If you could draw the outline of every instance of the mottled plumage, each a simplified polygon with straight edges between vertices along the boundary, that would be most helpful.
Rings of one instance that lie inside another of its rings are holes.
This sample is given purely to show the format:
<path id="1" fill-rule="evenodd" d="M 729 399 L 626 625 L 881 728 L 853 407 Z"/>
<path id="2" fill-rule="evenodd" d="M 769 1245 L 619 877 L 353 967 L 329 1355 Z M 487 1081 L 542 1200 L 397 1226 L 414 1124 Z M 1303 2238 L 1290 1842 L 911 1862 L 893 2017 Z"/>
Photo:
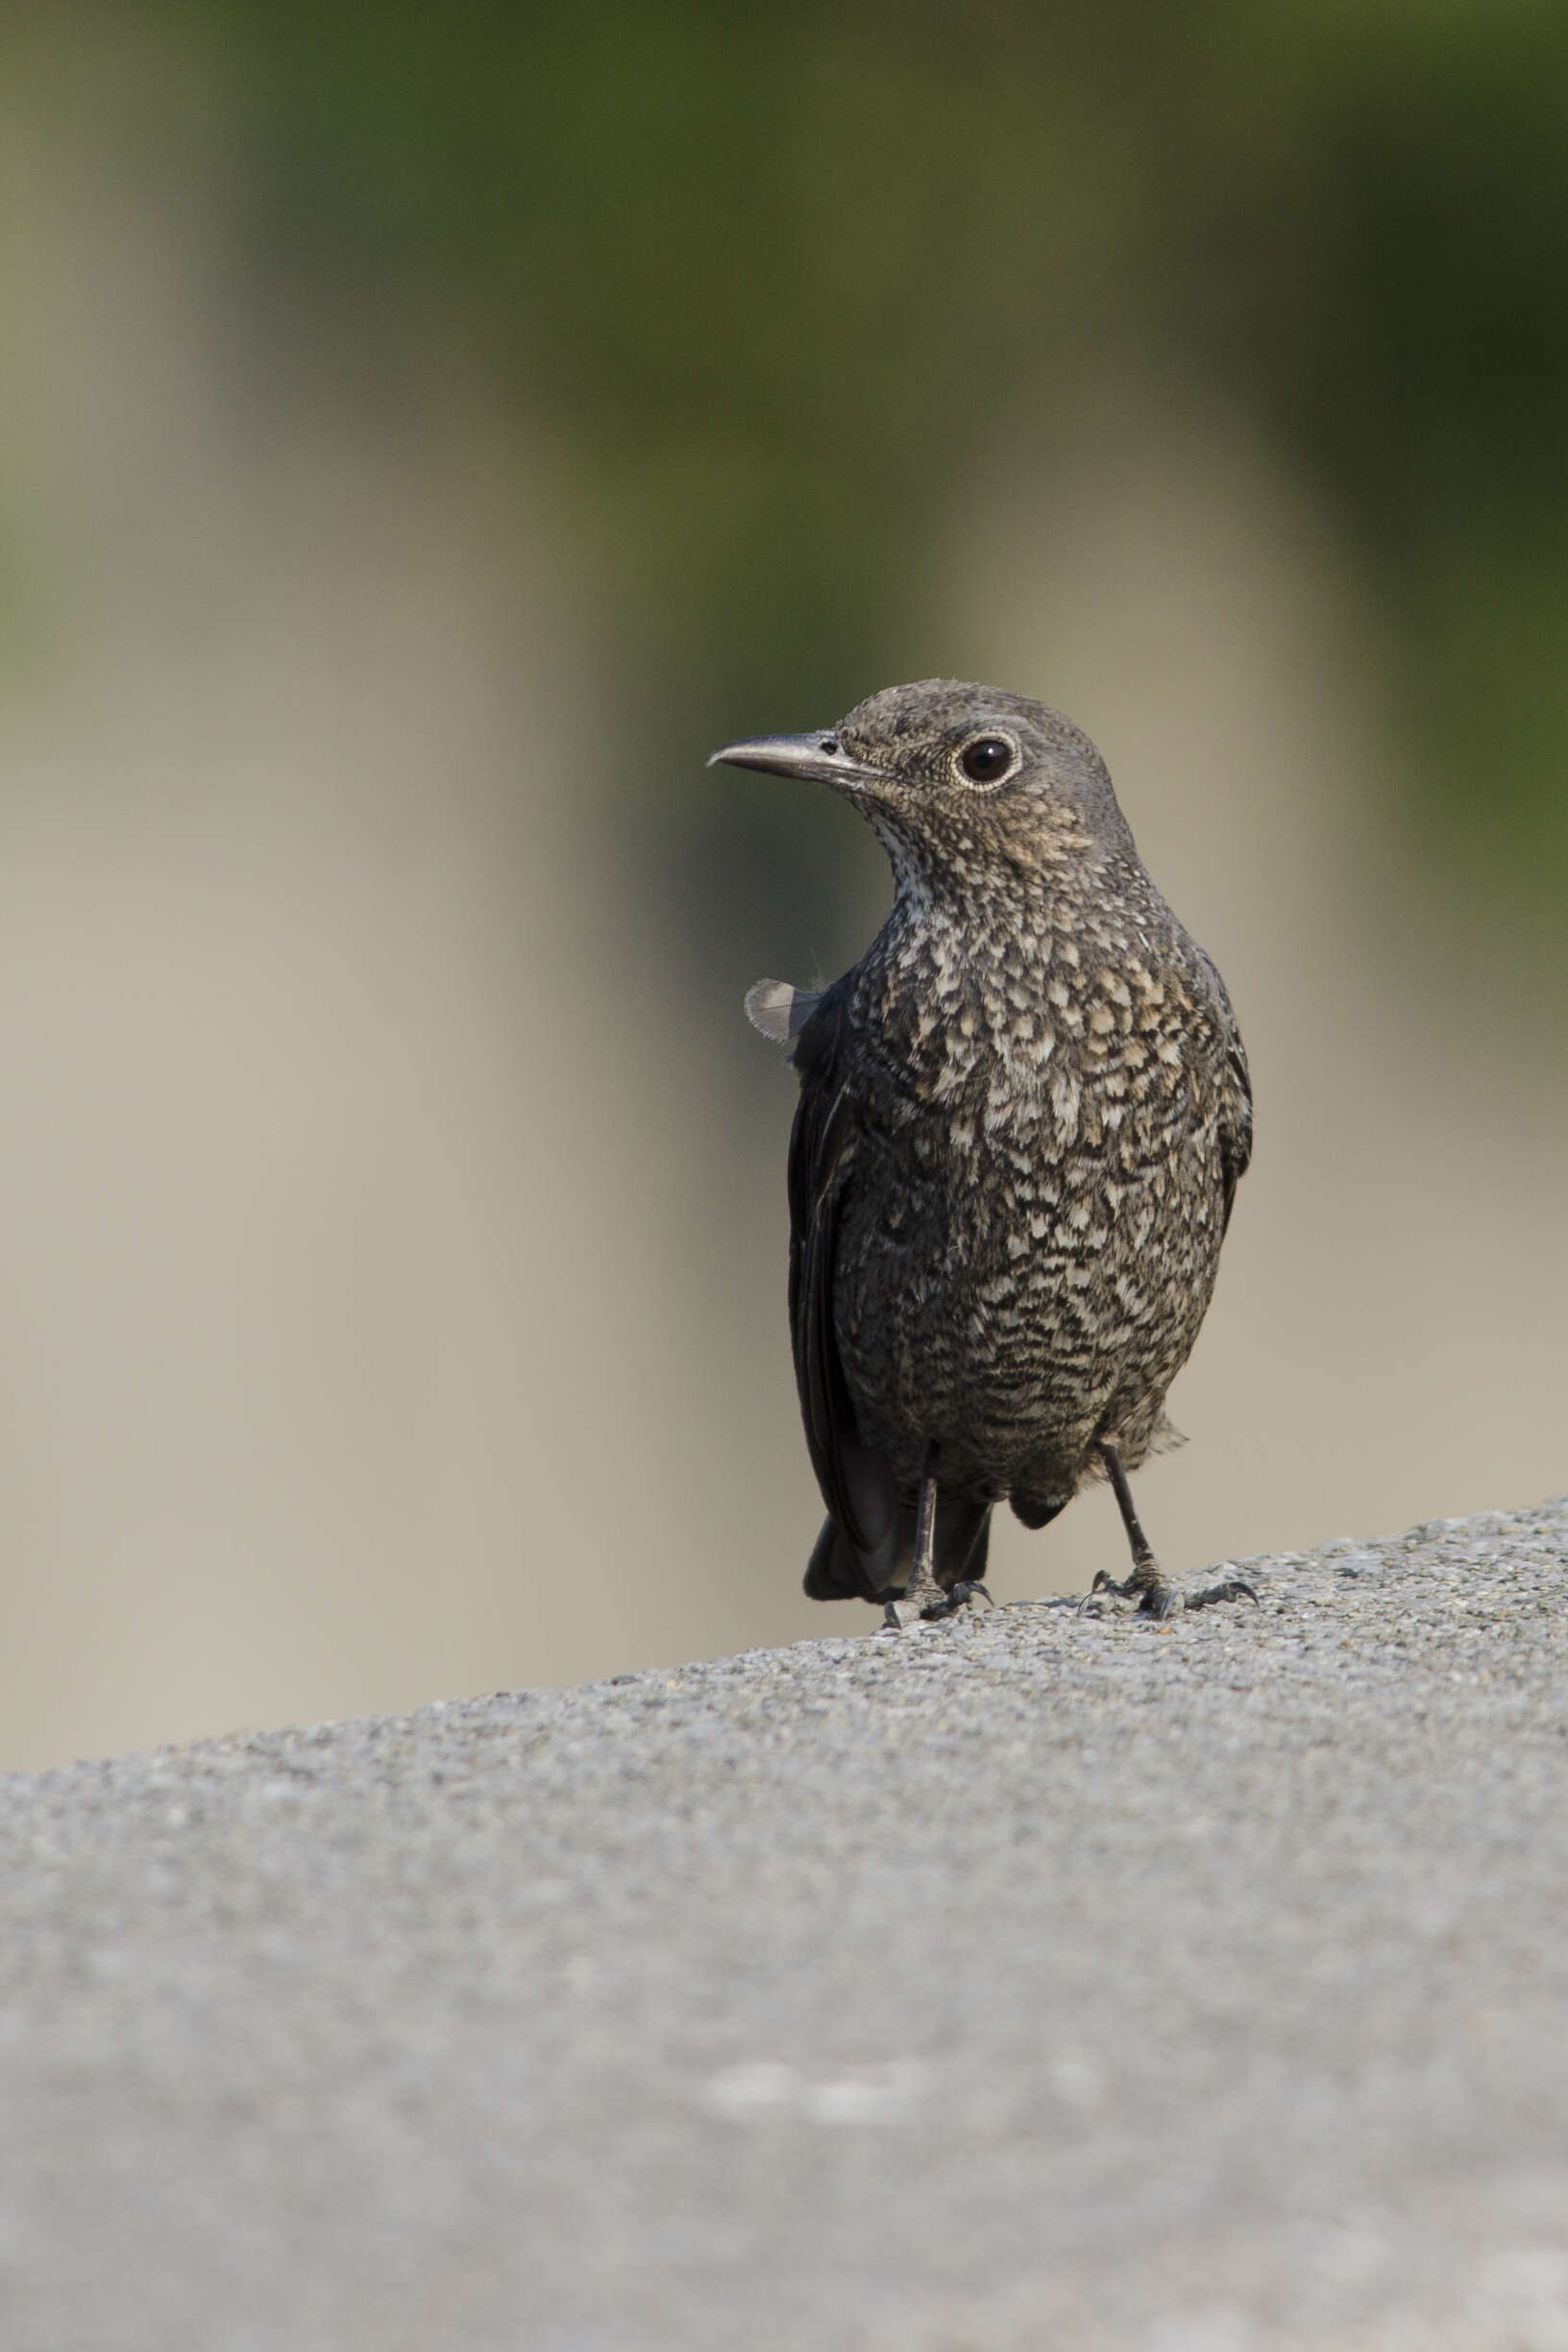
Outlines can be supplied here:
<path id="1" fill-rule="evenodd" d="M 1121 1475 L 1170 1437 L 1164 1398 L 1198 1335 L 1252 1134 L 1248 1064 L 1222 980 L 1146 875 L 1096 748 L 1070 722 L 1041 704 L 974 685 L 930 680 L 872 696 L 831 733 L 729 746 L 716 759 L 825 780 L 860 808 L 891 856 L 895 893 L 890 916 L 861 963 L 818 996 L 766 981 L 747 1000 L 756 1025 L 792 1043 L 801 1091 L 790 1150 L 790 1320 L 806 1437 L 829 1515 L 807 1570 L 806 1590 L 819 1598 L 907 1596 L 928 1605 L 981 1578 L 992 1507 L 1004 1498 L 1030 1528 L 1055 1517 L 1088 1477 L 1110 1471 L 1134 1542 L 1135 1575 L 1124 1589 L 1161 1612 L 1175 1600 L 1143 1543 Z M 923 1557 L 915 1556 L 923 1483 Z"/>

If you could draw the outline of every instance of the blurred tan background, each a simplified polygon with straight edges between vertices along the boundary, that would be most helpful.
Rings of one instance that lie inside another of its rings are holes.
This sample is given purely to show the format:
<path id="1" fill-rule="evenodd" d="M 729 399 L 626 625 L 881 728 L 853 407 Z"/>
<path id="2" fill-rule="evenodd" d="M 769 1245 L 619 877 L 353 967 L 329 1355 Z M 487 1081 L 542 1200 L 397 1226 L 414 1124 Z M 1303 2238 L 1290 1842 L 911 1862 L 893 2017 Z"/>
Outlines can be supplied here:
<path id="1" fill-rule="evenodd" d="M 1062 704 L 1100 742 L 1150 869 L 1227 974 L 1253 1055 L 1260 1132 L 1213 1312 L 1172 1407 L 1192 1443 L 1144 1477 L 1143 1516 L 1173 1566 L 1531 1500 L 1568 1484 L 1563 661 L 1568 569 L 1560 268 L 1568 219 L 1531 110 L 1568 81 L 1507 10 L 1428 56 L 1405 16 L 1286 10 L 1265 54 L 1225 10 L 1020 23 L 1004 11 L 841 12 L 743 38 L 707 12 L 621 9 L 579 42 L 465 6 L 429 49 L 420 13 L 227 6 L 7 21 L 1 225 L 6 321 L 0 565 L 0 1766 L 613 1671 L 875 1622 L 798 1596 L 819 1507 L 796 1421 L 783 1310 L 783 1159 L 794 1080 L 739 1015 L 751 977 L 839 969 L 886 904 L 879 860 L 848 811 L 766 779 L 706 774 L 701 755 L 726 733 L 822 724 L 896 676 L 973 674 Z M 997 1592 L 1077 1589 L 1121 1555 L 1113 1507 L 1096 1492 L 1039 1538 L 1001 1525 Z M 1444 245 L 1456 212 L 1509 219 L 1532 202 L 1533 256 Z M 535 186 L 529 115 L 568 91 L 584 110 Z M 959 225 L 921 125 L 952 109 Z M 1475 359 L 1429 382 L 1421 329 Z"/>

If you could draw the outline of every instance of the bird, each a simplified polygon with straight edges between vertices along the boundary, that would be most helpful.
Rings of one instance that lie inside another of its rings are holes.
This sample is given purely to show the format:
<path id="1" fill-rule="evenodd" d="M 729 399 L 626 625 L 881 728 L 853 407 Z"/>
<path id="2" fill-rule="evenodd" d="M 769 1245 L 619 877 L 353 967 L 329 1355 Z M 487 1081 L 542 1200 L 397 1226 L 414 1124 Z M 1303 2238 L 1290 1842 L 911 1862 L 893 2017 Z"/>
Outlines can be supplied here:
<path id="1" fill-rule="evenodd" d="M 1166 904 L 1141 862 L 1101 754 L 1077 724 L 1043 703 L 976 683 L 930 678 L 871 694 L 830 730 L 732 741 L 710 755 L 714 764 L 824 784 L 859 810 L 889 857 L 894 891 L 889 916 L 858 964 L 821 990 L 760 980 L 745 1000 L 753 1025 L 788 1047 L 800 1088 L 789 1144 L 789 1321 L 805 1440 L 827 1514 L 803 1577 L 809 1597 L 870 1601 L 894 1629 L 990 1601 L 984 1580 L 992 1511 L 1004 1501 L 1028 1529 L 1042 1529 L 1092 1480 L 1110 1481 L 1133 1557 L 1124 1580 L 1099 1571 L 1092 1588 L 1154 1617 L 1257 1595 L 1237 1576 L 1188 1591 L 1164 1573 L 1138 1518 L 1128 1479 L 1150 1456 L 1182 1441 L 1164 1414 L 1166 1391 L 1196 1342 L 1252 1141 L 1252 1085 L 1242 1038 L 1221 974 Z"/>

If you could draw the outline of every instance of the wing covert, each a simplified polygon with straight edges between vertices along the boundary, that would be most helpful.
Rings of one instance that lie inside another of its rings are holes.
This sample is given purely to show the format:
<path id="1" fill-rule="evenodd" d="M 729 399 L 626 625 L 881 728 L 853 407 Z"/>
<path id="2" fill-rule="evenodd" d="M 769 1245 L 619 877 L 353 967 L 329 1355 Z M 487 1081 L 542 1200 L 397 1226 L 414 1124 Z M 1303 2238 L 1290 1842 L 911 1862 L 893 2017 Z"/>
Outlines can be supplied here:
<path id="1" fill-rule="evenodd" d="M 800 1032 L 792 1057 L 801 1084 L 789 1152 L 788 1188 L 791 1223 L 789 1311 L 796 1384 L 811 1460 L 828 1511 L 858 1551 L 872 1551 L 881 1531 L 866 1529 L 851 1494 L 853 1459 L 858 1456 L 854 1416 L 834 1335 L 833 1287 L 837 1237 L 846 1192 L 852 1178 L 857 1124 L 856 1107 L 841 1067 L 848 990 L 843 981 L 826 991 Z"/>
<path id="2" fill-rule="evenodd" d="M 1237 1018 L 1223 978 L 1208 954 L 1193 943 L 1201 969 L 1210 984 L 1219 1018 L 1225 1059 L 1220 1137 L 1221 1164 L 1224 1190 L 1222 1237 L 1230 1222 L 1237 1187 L 1249 1166 L 1253 1145 L 1253 1095 L 1248 1060 Z"/>

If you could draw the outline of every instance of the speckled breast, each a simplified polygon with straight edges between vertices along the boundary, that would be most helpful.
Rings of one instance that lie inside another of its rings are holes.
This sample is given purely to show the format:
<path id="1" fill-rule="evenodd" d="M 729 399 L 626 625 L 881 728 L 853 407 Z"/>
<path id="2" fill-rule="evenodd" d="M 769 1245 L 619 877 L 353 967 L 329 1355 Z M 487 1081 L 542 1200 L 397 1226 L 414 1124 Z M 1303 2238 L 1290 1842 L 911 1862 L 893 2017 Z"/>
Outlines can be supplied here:
<path id="1" fill-rule="evenodd" d="M 1130 1468 L 1146 1453 L 1160 1424 L 1165 1391 L 1193 1345 L 1213 1290 L 1224 1218 L 1218 1092 L 1198 1055 L 1143 1049 L 1130 1056 L 1086 1050 L 1083 1037 L 1134 1033 L 1091 1030 L 1092 1002 L 1077 1038 L 1060 1034 L 1048 1061 L 1029 1067 L 985 1040 L 955 1082 L 915 1092 L 892 1067 L 865 1104 L 839 1242 L 835 1285 L 836 1335 L 863 1437 L 888 1456 L 903 1482 L 916 1478 L 925 1442 L 935 1440 L 946 1479 L 999 1496 L 1020 1491 L 1063 1502 L 1077 1488 L 1098 1436 L 1116 1435 Z"/>

